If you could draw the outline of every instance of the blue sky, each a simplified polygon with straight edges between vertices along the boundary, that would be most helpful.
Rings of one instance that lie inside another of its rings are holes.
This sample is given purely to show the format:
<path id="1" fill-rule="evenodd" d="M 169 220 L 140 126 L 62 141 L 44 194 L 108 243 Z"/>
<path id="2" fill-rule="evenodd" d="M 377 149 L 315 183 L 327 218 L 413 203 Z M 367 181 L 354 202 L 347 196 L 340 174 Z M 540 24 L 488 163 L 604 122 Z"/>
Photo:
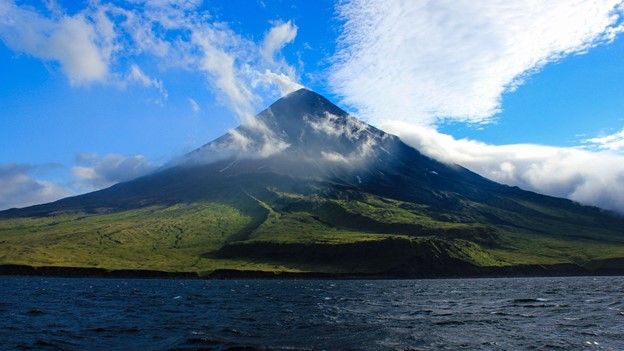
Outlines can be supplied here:
<path id="1" fill-rule="evenodd" d="M 624 42 L 621 0 L 589 0 L 572 7 L 565 1 L 536 2 L 531 7 L 504 1 L 464 2 L 391 1 L 377 4 L 364 1 L 202 1 L 0 1 L 0 186 L 0 209 L 33 204 L 104 187 L 144 173 L 223 134 L 292 89 L 303 85 L 320 93 L 361 118 L 394 133 L 432 157 L 461 164 L 497 181 L 616 210 L 624 209 L 624 165 L 624 141 Z M 592 173 L 583 168 L 588 159 L 601 166 Z"/>

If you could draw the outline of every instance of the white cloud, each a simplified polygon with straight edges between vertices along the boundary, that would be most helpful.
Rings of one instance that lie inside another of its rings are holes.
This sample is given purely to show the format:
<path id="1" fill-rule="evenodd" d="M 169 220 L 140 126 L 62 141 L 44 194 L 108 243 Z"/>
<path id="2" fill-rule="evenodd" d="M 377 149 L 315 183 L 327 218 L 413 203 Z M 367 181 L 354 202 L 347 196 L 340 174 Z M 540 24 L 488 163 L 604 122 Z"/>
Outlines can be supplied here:
<path id="1" fill-rule="evenodd" d="M 258 44 L 237 34 L 223 23 L 203 23 L 199 19 L 186 15 L 171 24 L 172 28 L 187 29 L 190 39 L 187 47 L 183 45 L 179 47 L 183 52 L 177 54 L 186 68 L 197 69 L 204 73 L 217 92 L 220 102 L 234 112 L 243 124 L 267 133 L 267 128 L 254 118 L 258 109 L 264 102 L 263 97 L 275 97 L 275 87 L 281 96 L 302 87 L 297 81 L 295 69 L 291 66 L 279 55 L 279 51 L 287 44 L 293 41 L 296 35 L 296 27 L 290 22 L 278 24 L 271 28 L 262 43 Z"/>
<path id="2" fill-rule="evenodd" d="M 0 166 L 0 210 L 16 207 L 23 207 L 53 201 L 71 194 L 67 189 L 51 181 L 36 179 L 32 174 L 35 169 L 33 166 L 21 164 L 5 164 Z"/>
<path id="3" fill-rule="evenodd" d="M 266 34 L 260 49 L 261 54 L 264 60 L 268 62 L 275 62 L 275 56 L 285 45 L 293 42 L 297 34 L 298 27 L 290 21 L 283 23 L 276 23 Z"/>
<path id="4" fill-rule="evenodd" d="M 398 122 L 387 122 L 382 126 L 387 130 L 399 136 L 404 141 L 430 157 L 449 163 L 459 164 L 494 181 L 549 195 L 567 198 L 585 204 L 592 205 L 624 213 L 624 156 L 608 152 L 593 152 L 577 148 L 556 147 L 528 144 L 493 145 L 469 139 L 456 139 L 449 135 L 443 134 L 431 128 Z"/>
<path id="5" fill-rule="evenodd" d="M 342 163 L 349 164 L 350 162 L 348 158 L 341 154 L 337 152 L 329 151 L 330 152 L 322 151 L 321 150 L 321 155 L 324 160 L 332 162 Z"/>
<path id="6" fill-rule="evenodd" d="M 601 150 L 607 150 L 619 152 L 624 151 L 624 128 L 621 131 L 608 135 L 591 138 L 584 140 L 587 147 L 596 149 Z"/>
<path id="7" fill-rule="evenodd" d="M 95 190 L 107 187 L 120 182 L 131 180 L 146 174 L 155 170 L 157 168 L 152 164 L 142 155 L 133 155 L 127 156 L 115 154 L 109 154 L 105 156 L 101 156 L 89 153 L 81 153 L 76 156 L 76 164 L 72 169 L 72 173 L 75 179 L 75 186 L 81 191 L 86 191 Z"/>
<path id="8" fill-rule="evenodd" d="M 290 147 L 290 144 L 282 140 L 275 138 L 271 136 L 263 135 L 263 140 L 260 148 L 258 152 L 256 153 L 257 157 L 264 158 L 280 153 Z"/>
<path id="9" fill-rule="evenodd" d="M 228 132 L 228 138 L 218 143 L 210 144 L 210 148 L 203 150 L 199 155 L 192 155 L 190 162 L 211 162 L 217 159 L 231 156 L 233 154 L 240 158 L 265 158 L 281 152 L 288 148 L 290 144 L 278 138 L 273 133 L 261 131 L 259 134 L 256 128 L 242 130 L 232 129 Z M 253 136 L 246 135 L 251 132 Z"/>
<path id="10" fill-rule="evenodd" d="M 352 0 L 339 6 L 338 11 L 344 22 L 344 28 L 330 74 L 329 82 L 334 91 L 343 97 L 345 103 L 357 109 L 360 115 L 368 120 L 381 121 L 389 119 L 408 121 L 424 125 L 433 125 L 445 118 L 478 123 L 488 122 L 500 108 L 502 94 L 515 88 L 528 76 L 550 62 L 554 62 L 566 56 L 585 52 L 593 46 L 613 40 L 616 34 L 624 29 L 622 21 L 623 4 L 621 0 L 595 0 L 579 1 L 557 0 L 544 1 L 540 0 L 519 1 L 493 0 L 488 1 L 452 0 L 427 1 L 397 0 L 388 1 Z"/>
<path id="11" fill-rule="evenodd" d="M 304 116 L 303 121 L 316 132 L 328 135 L 328 136 L 337 137 L 343 136 L 352 141 L 355 141 L 360 139 L 366 134 L 370 133 L 368 125 L 360 120 L 352 116 L 340 117 L 325 111 L 324 116 L 313 116 L 315 117 Z"/>
<path id="12" fill-rule="evenodd" d="M 194 31 L 192 35 L 192 42 L 200 48 L 202 56 L 198 58 L 199 68 L 208 76 L 211 83 L 221 94 L 222 102 L 232 110 L 244 122 L 248 121 L 253 117 L 255 110 L 254 105 L 259 102 L 258 98 L 253 92 L 249 84 L 244 80 L 243 73 L 239 64 L 238 59 L 234 52 L 229 52 L 224 49 L 224 46 L 231 45 L 241 45 L 241 38 L 229 31 L 218 31 L 211 28 L 205 28 L 202 30 Z"/>
<path id="13" fill-rule="evenodd" d="M 266 34 L 259 48 L 260 55 L 262 59 L 263 63 L 267 67 L 264 72 L 258 72 L 256 84 L 261 83 L 278 87 L 279 91 L 282 96 L 299 89 L 303 87 L 298 81 L 297 75 L 295 69 L 287 63 L 285 59 L 281 54 L 281 50 L 288 44 L 292 43 L 297 36 L 298 28 L 293 22 L 290 21 L 286 22 L 276 22 Z"/>
<path id="14" fill-rule="evenodd" d="M 259 75 L 259 81 L 266 84 L 273 85 L 277 86 L 280 92 L 280 95 L 284 96 L 292 92 L 303 88 L 303 86 L 295 81 L 290 77 L 283 73 L 275 73 L 267 69 L 265 72 Z"/>
<path id="15" fill-rule="evenodd" d="M 90 16 L 85 13 L 78 13 L 72 16 L 62 15 L 56 18 L 48 18 L 27 7 L 15 5 L 12 1 L 0 0 L 0 38 L 13 50 L 31 55 L 40 59 L 58 62 L 70 80 L 72 84 L 83 84 L 106 79 L 108 74 L 112 50 L 112 40 L 111 23 L 109 19 L 96 12 Z"/>
<path id="16" fill-rule="evenodd" d="M 321 151 L 321 158 L 327 161 L 339 163 L 343 163 L 347 165 L 355 166 L 359 166 L 368 160 L 369 156 L 373 153 L 375 145 L 377 145 L 377 140 L 370 135 L 366 135 L 360 140 L 356 150 L 346 155 L 338 152 L 330 151 Z"/>
<path id="17" fill-rule="evenodd" d="M 187 98 L 188 101 L 192 111 L 195 113 L 197 113 L 201 111 L 201 107 L 200 106 L 197 102 L 197 101 L 189 97 L 190 98 Z"/>

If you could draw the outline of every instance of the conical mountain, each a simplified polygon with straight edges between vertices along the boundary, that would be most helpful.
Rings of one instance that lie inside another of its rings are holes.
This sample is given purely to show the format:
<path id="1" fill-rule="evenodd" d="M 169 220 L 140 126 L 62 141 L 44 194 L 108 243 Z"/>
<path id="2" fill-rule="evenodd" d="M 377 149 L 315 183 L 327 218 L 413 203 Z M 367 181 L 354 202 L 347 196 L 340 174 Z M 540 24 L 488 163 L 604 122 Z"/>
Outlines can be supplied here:
<path id="1" fill-rule="evenodd" d="M 199 200 L 201 196 L 212 197 L 215 190 L 234 182 L 240 187 L 262 188 L 270 185 L 261 183 L 263 178 L 271 179 L 288 178 L 286 182 L 277 182 L 282 186 L 294 182 L 300 187 L 323 184 L 323 188 L 350 188 L 427 204 L 433 203 L 446 207 L 455 206 L 458 198 L 444 193 L 450 192 L 463 196 L 482 198 L 491 196 L 493 192 L 508 192 L 510 188 L 487 180 L 457 165 L 447 165 L 429 158 L 403 143 L 399 138 L 373 127 L 350 115 L 320 95 L 307 89 L 300 89 L 278 100 L 248 123 L 232 130 L 172 163 L 170 167 L 145 177 L 93 193 L 61 200 L 54 203 L 8 212 L 41 215 L 55 212 L 74 211 L 98 212 L 139 207 L 151 204 L 170 204 L 178 201 Z"/>
<path id="2" fill-rule="evenodd" d="M 70 252 L 77 258 L 60 262 L 66 265 L 191 271 L 229 269 L 259 270 L 327 272 L 345 274 L 383 274 L 428 275 L 498 272 L 502 269 L 551 265 L 577 272 L 613 264 L 624 255 L 624 220 L 619 216 L 605 211 L 495 183 L 457 165 L 448 165 L 425 156 L 396 137 L 358 120 L 315 92 L 303 88 L 280 99 L 246 123 L 177 160 L 158 172 L 99 191 L 27 208 L 0 212 L 0 217 L 11 218 L 0 222 L 0 242 L 4 231 L 11 232 L 11 248 L 24 248 L 35 242 L 46 243 L 37 255 L 26 249 L 17 261 L 31 265 L 56 263 L 55 257 Z M 89 260 L 83 256 L 103 245 L 107 248 Z M 7 254 L 4 263 L 16 263 L 15 255 Z M 21 230 L 29 231 L 24 237 L 12 235 Z M 42 223 L 56 223 L 52 227 L 38 226 Z"/>

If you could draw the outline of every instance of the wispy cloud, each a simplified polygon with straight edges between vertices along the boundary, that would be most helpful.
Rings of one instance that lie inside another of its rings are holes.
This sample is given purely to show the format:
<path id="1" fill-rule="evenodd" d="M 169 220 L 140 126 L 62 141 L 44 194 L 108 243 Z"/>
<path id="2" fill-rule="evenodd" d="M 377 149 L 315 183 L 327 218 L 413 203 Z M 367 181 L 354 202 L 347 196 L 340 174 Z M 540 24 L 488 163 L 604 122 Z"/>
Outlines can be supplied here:
<path id="1" fill-rule="evenodd" d="M 263 60 L 267 67 L 264 73 L 260 73 L 259 80 L 265 84 L 277 86 L 283 96 L 302 87 L 298 82 L 297 73 L 293 66 L 289 65 L 281 53 L 281 50 L 287 45 L 293 42 L 297 36 L 298 28 L 291 20 L 286 22 L 275 22 L 268 32 L 265 35 L 260 48 L 260 53 Z"/>
<path id="2" fill-rule="evenodd" d="M 595 137 L 587 139 L 584 142 L 586 147 L 591 149 L 606 150 L 618 152 L 624 152 L 624 129 L 619 131 L 612 134 Z"/>
<path id="3" fill-rule="evenodd" d="M 261 55 L 264 60 L 273 64 L 277 63 L 275 55 L 280 52 L 283 47 L 288 44 L 293 42 L 296 37 L 298 29 L 299 28 L 290 21 L 283 23 L 277 22 L 266 34 L 260 48 Z"/>
<path id="4" fill-rule="evenodd" d="M 195 113 L 197 113 L 201 111 L 201 107 L 200 106 L 197 102 L 197 101 L 192 98 L 188 97 L 190 98 L 187 98 L 188 101 L 192 111 Z"/>
<path id="5" fill-rule="evenodd" d="M 163 82 L 160 80 L 149 76 L 136 64 L 132 64 L 126 78 L 122 83 L 136 83 L 141 85 L 144 87 L 153 88 L 159 91 L 163 99 L 167 99 L 168 93 L 164 86 Z"/>
<path id="6" fill-rule="evenodd" d="M 549 63 L 570 55 L 583 53 L 595 45 L 612 41 L 624 28 L 622 17 L 624 10 L 621 0 L 554 1 L 517 1 L 495 0 L 486 1 L 452 0 L 426 1 L 397 0 L 383 1 L 353 0 L 342 3 L 337 9 L 344 26 L 329 80 L 334 91 L 344 98 L 344 102 L 358 110 L 361 116 L 371 121 L 398 120 L 433 126 L 443 118 L 478 123 L 488 122 L 501 108 L 501 95 L 517 87 L 529 75 L 534 73 Z"/>
<path id="7" fill-rule="evenodd" d="M 370 133 L 368 125 L 360 120 L 352 116 L 342 117 L 326 112 L 321 116 L 315 116 L 311 118 L 307 116 L 304 116 L 303 121 L 316 132 L 324 134 L 333 137 L 345 137 L 352 141 L 358 140 Z"/>
<path id="8" fill-rule="evenodd" d="M 327 112 L 321 116 L 304 117 L 304 122 L 316 133 L 323 134 L 329 137 L 338 139 L 345 138 L 356 145 L 358 147 L 348 154 L 344 154 L 334 151 L 321 151 L 321 157 L 323 160 L 353 166 L 362 165 L 373 152 L 374 148 L 378 143 L 380 139 L 371 132 L 369 125 L 352 116 L 341 117 Z"/>
<path id="9" fill-rule="evenodd" d="M 304 87 L 295 80 L 283 73 L 275 73 L 267 69 L 266 71 L 258 76 L 260 82 L 267 85 L 271 85 L 275 86 L 279 89 L 280 95 L 286 95 L 290 93 Z"/>

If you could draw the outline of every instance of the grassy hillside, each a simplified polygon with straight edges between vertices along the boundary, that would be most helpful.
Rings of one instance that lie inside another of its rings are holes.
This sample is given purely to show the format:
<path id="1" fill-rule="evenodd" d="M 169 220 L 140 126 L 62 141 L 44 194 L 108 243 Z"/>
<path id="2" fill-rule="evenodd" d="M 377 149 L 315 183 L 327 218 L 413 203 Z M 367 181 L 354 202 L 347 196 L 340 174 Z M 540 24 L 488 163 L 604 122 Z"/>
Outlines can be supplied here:
<path id="1" fill-rule="evenodd" d="M 0 219 L 0 264 L 18 264 L 38 266 L 96 267 L 108 269 L 147 269 L 177 272 L 186 271 L 205 273 L 219 269 L 253 270 L 289 272 L 365 273 L 371 274 L 423 272 L 440 273 L 459 268 L 568 263 L 584 265 L 596 260 L 624 257 L 624 239 L 616 226 L 594 223 L 593 218 L 579 217 L 576 213 L 524 201 L 518 201 L 518 212 L 467 201 L 461 211 L 441 211 L 427 206 L 385 198 L 366 193 L 347 191 L 336 192 L 331 196 L 306 195 L 269 189 L 258 194 L 245 193 L 245 199 L 228 203 L 212 201 L 157 206 L 100 214 L 73 213 L 44 217 Z M 510 197 L 500 201 L 517 201 Z M 528 216 L 522 211 L 529 211 L 534 216 Z"/>

